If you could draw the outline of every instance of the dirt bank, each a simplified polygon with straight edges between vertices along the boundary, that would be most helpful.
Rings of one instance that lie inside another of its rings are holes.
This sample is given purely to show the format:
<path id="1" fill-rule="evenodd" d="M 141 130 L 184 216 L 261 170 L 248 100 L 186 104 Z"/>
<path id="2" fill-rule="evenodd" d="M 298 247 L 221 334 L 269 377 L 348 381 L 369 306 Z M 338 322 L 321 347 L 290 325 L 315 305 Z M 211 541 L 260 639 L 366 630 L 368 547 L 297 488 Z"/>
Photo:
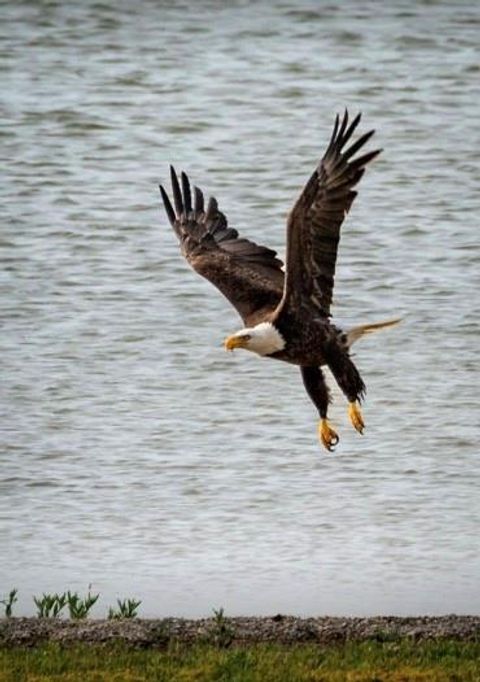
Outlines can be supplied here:
<path id="1" fill-rule="evenodd" d="M 195 620 L 172 618 L 153 620 L 89 620 L 79 621 L 32 618 L 12 618 L 0 620 L 0 647 L 32 646 L 49 641 L 63 644 L 86 643 L 98 644 L 121 641 L 137 647 L 162 647 L 173 641 L 185 643 L 206 642 L 227 646 L 233 643 L 242 644 L 265 642 L 286 643 L 315 642 L 322 644 L 342 643 L 348 640 L 359 641 L 370 639 L 388 641 L 405 637 L 417 640 L 448 638 L 463 640 L 480 640 L 480 616 L 402 617 L 342 618 L 338 617 L 300 618 L 278 615 L 271 617 L 245 617 Z"/>

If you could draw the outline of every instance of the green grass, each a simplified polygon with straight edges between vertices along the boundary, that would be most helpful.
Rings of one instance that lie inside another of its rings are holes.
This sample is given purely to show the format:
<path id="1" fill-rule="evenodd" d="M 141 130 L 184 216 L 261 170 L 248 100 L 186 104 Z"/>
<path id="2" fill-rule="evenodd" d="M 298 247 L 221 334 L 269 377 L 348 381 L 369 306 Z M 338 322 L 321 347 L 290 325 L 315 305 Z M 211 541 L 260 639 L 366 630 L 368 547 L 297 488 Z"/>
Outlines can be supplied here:
<path id="1" fill-rule="evenodd" d="M 263 645 L 222 649 L 207 645 L 189 647 L 172 645 L 165 651 L 131 649 L 117 645 L 62 648 L 51 644 L 30 649 L 0 649 L 0 682 L 43 682 L 47 680 L 58 682 L 140 682 L 154 680 L 160 682 L 350 682 L 467 682 L 480 680 L 480 643 L 445 641 L 418 643 L 404 640 L 395 642 L 366 642 L 327 647 L 308 645 L 295 646 Z"/>

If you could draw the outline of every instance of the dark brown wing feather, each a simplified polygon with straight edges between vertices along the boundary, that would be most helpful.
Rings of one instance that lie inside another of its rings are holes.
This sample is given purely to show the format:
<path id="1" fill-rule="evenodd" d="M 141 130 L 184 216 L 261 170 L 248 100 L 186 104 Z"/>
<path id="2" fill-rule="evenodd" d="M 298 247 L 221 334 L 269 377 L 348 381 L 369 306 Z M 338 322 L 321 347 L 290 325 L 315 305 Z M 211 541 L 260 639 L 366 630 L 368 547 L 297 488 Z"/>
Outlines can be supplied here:
<path id="1" fill-rule="evenodd" d="M 316 307 L 319 313 L 326 316 L 330 315 L 336 261 L 341 226 L 357 194 L 352 188 L 359 182 L 368 163 L 379 154 L 381 150 L 372 151 L 354 159 L 353 157 L 373 135 L 373 130 L 363 135 L 348 148 L 344 149 L 362 117 L 359 113 L 349 125 L 347 110 L 341 122 L 337 114 L 332 135 L 325 154 L 303 190 L 290 215 L 287 226 L 287 245 L 285 290 L 279 312 L 288 304 L 299 306 L 306 302 Z"/>
<path id="2" fill-rule="evenodd" d="M 171 166 L 171 177 L 174 208 L 164 188 L 159 186 L 168 218 L 180 242 L 183 255 L 195 270 L 215 285 L 237 310 L 247 325 L 255 324 L 276 308 L 282 296 L 284 280 L 283 263 L 276 256 L 276 252 L 239 236 L 237 230 L 228 226 L 226 217 L 219 209 L 215 198 L 210 198 L 205 211 L 203 192 L 194 186 L 193 205 L 190 184 L 186 174 L 182 173 L 179 181 L 175 171 Z"/>

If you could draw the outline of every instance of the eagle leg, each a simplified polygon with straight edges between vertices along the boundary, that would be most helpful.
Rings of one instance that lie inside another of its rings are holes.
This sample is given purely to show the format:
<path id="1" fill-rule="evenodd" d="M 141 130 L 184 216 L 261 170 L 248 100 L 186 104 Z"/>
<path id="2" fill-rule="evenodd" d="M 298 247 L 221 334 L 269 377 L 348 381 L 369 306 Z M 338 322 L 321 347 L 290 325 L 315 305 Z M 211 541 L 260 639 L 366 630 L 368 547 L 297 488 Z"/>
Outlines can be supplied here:
<path id="1" fill-rule="evenodd" d="M 349 401 L 348 415 L 353 426 L 359 434 L 363 434 L 365 426 L 359 403 L 363 398 L 366 390 L 365 385 L 356 367 L 348 355 L 344 352 L 338 350 L 335 352 L 330 352 L 328 359 L 328 365 L 334 376 L 340 388 Z"/>
<path id="2" fill-rule="evenodd" d="M 359 405 L 357 401 L 353 401 L 349 403 L 348 414 L 351 422 L 354 428 L 362 435 L 365 427 L 363 419 L 362 413 Z"/>
<path id="3" fill-rule="evenodd" d="M 318 410 L 320 418 L 318 429 L 319 440 L 328 451 L 332 451 L 339 441 L 339 436 L 331 426 L 327 418 L 328 407 L 330 400 L 329 391 L 322 370 L 316 366 L 302 366 L 301 371 L 303 382 L 306 390 L 310 398 Z"/>
<path id="4" fill-rule="evenodd" d="M 319 440 L 329 452 L 332 452 L 339 441 L 339 437 L 337 433 L 331 426 L 329 422 L 326 418 L 321 418 L 318 426 L 318 430 Z"/>

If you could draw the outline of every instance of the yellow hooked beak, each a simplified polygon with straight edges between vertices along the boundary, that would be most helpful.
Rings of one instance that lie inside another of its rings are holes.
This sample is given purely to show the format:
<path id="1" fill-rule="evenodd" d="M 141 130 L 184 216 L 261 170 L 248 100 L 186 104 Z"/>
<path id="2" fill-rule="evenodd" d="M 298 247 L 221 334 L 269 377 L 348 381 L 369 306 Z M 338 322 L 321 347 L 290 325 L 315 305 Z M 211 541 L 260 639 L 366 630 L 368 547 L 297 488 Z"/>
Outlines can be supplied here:
<path id="1" fill-rule="evenodd" d="M 232 351 L 237 348 L 245 348 L 247 344 L 248 338 L 244 336 L 228 336 L 224 342 L 224 346 L 226 351 Z"/>

